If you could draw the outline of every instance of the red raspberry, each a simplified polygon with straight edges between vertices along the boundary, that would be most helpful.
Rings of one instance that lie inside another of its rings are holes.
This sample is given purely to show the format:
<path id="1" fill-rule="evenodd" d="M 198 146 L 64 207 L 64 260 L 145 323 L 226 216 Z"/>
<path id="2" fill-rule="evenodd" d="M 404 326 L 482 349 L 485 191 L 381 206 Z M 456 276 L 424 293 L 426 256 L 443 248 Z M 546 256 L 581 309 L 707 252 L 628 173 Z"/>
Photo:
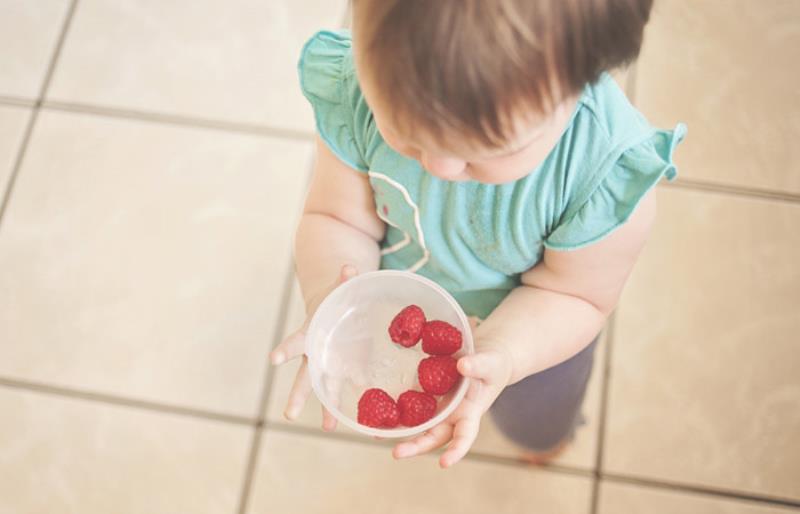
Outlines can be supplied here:
<path id="1" fill-rule="evenodd" d="M 415 305 L 409 305 L 402 310 L 392 321 L 388 330 L 392 341 L 406 347 L 413 347 L 419 340 L 426 320 L 424 313 L 421 308 Z"/>
<path id="2" fill-rule="evenodd" d="M 435 398 L 427 393 L 410 390 L 401 394 L 398 400 L 398 407 L 400 414 L 400 423 L 405 426 L 411 427 L 419 425 L 429 420 L 435 415 L 437 407 L 437 402 Z"/>
<path id="3" fill-rule="evenodd" d="M 424 391 L 434 395 L 443 395 L 450 391 L 457 382 L 461 376 L 457 369 L 457 360 L 447 354 L 442 356 L 432 356 L 421 360 L 418 366 L 418 380 Z"/>
<path id="4" fill-rule="evenodd" d="M 426 322 L 422 330 L 422 348 L 424 352 L 433 355 L 449 355 L 454 353 L 460 349 L 462 345 L 462 334 L 457 328 L 444 321 L 435 320 Z"/>
<path id="5" fill-rule="evenodd" d="M 399 419 L 399 413 L 397 404 L 388 393 L 381 389 L 376 388 L 372 388 L 365 391 L 362 395 L 358 403 L 358 412 L 357 419 L 360 424 L 375 428 L 392 428 L 397 426 Z"/>

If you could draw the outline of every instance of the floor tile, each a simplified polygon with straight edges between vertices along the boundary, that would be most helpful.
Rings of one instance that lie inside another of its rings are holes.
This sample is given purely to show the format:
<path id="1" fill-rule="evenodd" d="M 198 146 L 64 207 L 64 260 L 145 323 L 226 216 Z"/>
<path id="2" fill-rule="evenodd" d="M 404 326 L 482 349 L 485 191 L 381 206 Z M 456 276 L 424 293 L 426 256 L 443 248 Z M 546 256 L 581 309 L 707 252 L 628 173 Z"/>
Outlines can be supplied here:
<path id="1" fill-rule="evenodd" d="M 800 331 L 800 266 L 800 205 L 668 188 L 659 190 L 659 212 L 655 230 L 631 278 L 618 311 L 614 344 L 605 452 L 606 471 L 800 500 L 800 445 L 796 444 L 800 426 L 800 347 L 797 336 Z"/>
<path id="2" fill-rule="evenodd" d="M 602 482 L 600 490 L 598 514 L 625 514 L 638 513 L 661 514 L 787 514 L 800 512 L 800 509 L 770 505 L 756 502 L 724 498 L 702 494 L 652 488 L 626 484 Z"/>
<path id="3" fill-rule="evenodd" d="M 0 433 L 3 449 L 0 453 L 0 513 L 50 514 L 56 512 L 63 514 L 150 513 L 234 514 L 239 497 L 251 438 L 251 428 L 74 399 L 69 399 L 0 387 L 0 410 L 3 414 Z"/>
<path id="4" fill-rule="evenodd" d="M 227 121 L 260 124 L 310 131 L 314 128 L 311 110 L 299 89 L 296 67 L 302 45 L 317 29 L 338 27 L 345 10 L 345 1 L 308 0 L 296 1 L 213 0 L 165 2 L 154 0 L 81 0 L 48 95 L 48 99 Z"/>
<path id="5" fill-rule="evenodd" d="M 323 438 L 296 435 L 267 431 L 263 437 L 249 509 L 249 513 L 274 512 L 301 512 L 305 514 L 323 513 L 330 514 L 361 512 L 432 514 L 445 512 L 472 513 L 514 513 L 527 512 L 569 514 L 588 514 L 591 485 L 590 478 L 534 470 L 529 468 L 471 461 L 465 461 L 448 470 L 439 470 L 435 457 L 425 457 L 403 461 L 393 461 L 388 448 Z"/>
<path id="6" fill-rule="evenodd" d="M 0 4 L 0 87 L 0 95 L 34 99 L 38 97 L 64 21 L 70 2 L 66 0 L 3 0 Z"/>
<path id="7" fill-rule="evenodd" d="M 800 46 L 800 3 L 794 0 L 773 0 L 769 2 L 753 2 L 749 0 L 716 0 L 699 3 L 692 0 L 656 2 L 637 68 L 635 101 L 637 105 L 654 124 L 670 127 L 679 120 L 688 123 L 689 133 L 676 155 L 682 178 L 746 187 L 777 190 L 800 194 L 800 177 L 795 164 L 800 161 L 800 146 L 796 142 L 800 129 L 800 69 L 797 65 L 797 50 Z"/>
<path id="8" fill-rule="evenodd" d="M 6 189 L 7 183 L 10 176 L 21 145 L 25 130 L 31 113 L 31 109 L 20 107 L 0 106 L 0 203 Z"/>
<path id="9" fill-rule="evenodd" d="M 578 429 L 574 442 L 559 458 L 552 462 L 555 464 L 591 469 L 595 467 L 600 408 L 600 399 L 602 384 L 603 363 L 605 359 L 605 332 L 596 350 L 594 366 L 584 401 L 583 414 L 586 420 L 586 424 Z M 498 456 L 513 458 L 518 458 L 522 451 L 502 434 L 492 420 L 491 416 L 484 416 L 481 425 L 481 431 L 473 449 L 477 452 Z"/>
<path id="10" fill-rule="evenodd" d="M 41 112 L 0 233 L 0 326 L 9 345 L 0 345 L 0 376 L 248 416 L 255 415 L 288 263 L 294 214 L 299 204 L 312 151 L 308 143 L 84 115 Z"/>

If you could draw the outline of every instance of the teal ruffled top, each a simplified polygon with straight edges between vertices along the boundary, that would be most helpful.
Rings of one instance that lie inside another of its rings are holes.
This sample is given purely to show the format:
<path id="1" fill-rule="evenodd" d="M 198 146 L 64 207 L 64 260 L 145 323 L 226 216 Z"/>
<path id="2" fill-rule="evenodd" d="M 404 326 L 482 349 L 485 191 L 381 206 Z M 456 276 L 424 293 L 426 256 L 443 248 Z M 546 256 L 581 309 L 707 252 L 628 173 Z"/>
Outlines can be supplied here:
<path id="1" fill-rule="evenodd" d="M 395 152 L 383 141 L 360 89 L 353 66 L 350 33 L 324 31 L 315 35 L 303 48 L 299 66 L 301 88 L 314 110 L 318 133 L 337 157 L 354 169 L 368 174 L 374 193 L 376 211 L 389 227 L 382 245 L 382 269 L 408 269 L 432 279 L 452 293 L 468 314 L 485 318 L 519 282 L 519 275 L 540 262 L 545 248 L 560 251 L 575 250 L 597 242 L 625 223 L 647 192 L 663 177 L 673 180 L 677 172 L 671 156 L 687 130 L 682 123 L 670 131 L 653 128 L 631 104 L 608 74 L 585 88 L 567 128 L 546 159 L 518 181 L 499 185 L 443 181 L 426 173 L 418 162 Z"/>

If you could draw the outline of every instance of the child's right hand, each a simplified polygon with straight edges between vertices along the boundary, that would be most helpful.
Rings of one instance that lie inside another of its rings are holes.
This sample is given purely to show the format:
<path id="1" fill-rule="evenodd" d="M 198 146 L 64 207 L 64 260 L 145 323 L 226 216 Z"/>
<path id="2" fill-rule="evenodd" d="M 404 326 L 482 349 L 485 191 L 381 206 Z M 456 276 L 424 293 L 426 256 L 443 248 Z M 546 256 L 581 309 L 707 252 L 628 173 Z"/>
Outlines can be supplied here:
<path id="1" fill-rule="evenodd" d="M 341 268 L 339 277 L 330 287 L 323 291 L 307 304 L 307 317 L 301 328 L 282 341 L 270 354 L 270 360 L 273 365 L 279 365 L 302 355 L 302 362 L 298 370 L 293 387 L 288 397 L 284 415 L 287 420 L 292 421 L 299 416 L 312 389 L 308 372 L 307 357 L 304 352 L 305 344 L 305 337 L 310 321 L 319 305 L 329 293 L 344 282 L 357 275 L 358 271 L 352 266 L 346 264 Z M 323 419 L 322 430 L 331 431 L 336 428 L 336 419 L 322 406 Z"/>

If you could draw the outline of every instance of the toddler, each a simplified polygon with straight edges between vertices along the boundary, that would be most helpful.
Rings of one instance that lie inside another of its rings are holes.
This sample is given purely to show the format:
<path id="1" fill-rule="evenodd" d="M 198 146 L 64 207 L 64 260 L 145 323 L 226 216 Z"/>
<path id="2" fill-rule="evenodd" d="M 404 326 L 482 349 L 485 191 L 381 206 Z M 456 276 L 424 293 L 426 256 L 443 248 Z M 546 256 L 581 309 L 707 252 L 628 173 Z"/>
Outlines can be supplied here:
<path id="1" fill-rule="evenodd" d="M 404 269 L 428 277 L 450 291 L 468 315 L 483 320 L 473 328 L 476 353 L 458 360 L 458 370 L 471 380 L 466 398 L 446 421 L 393 449 L 396 459 L 422 454 L 447 445 L 438 462 L 447 468 L 462 459 L 476 439 L 481 417 L 489 411 L 501 431 L 524 449 L 527 460 L 538 463 L 554 458 L 570 441 L 581 422 L 580 412 L 598 335 L 615 306 L 654 221 L 656 206 L 653 188 L 662 177 L 675 178 L 672 152 L 686 131 L 681 123 L 671 132 L 651 127 L 606 72 L 636 58 L 653 0 L 353 0 L 353 32 L 319 32 L 304 46 L 299 65 L 301 87 L 314 109 L 318 131 L 317 160 L 294 245 L 297 273 L 309 317 L 332 288 L 357 273 L 380 269 Z M 289 420 L 297 417 L 311 389 L 304 357 L 284 413 Z M 304 326 L 271 352 L 273 365 L 303 354 Z M 323 412 L 323 430 L 334 430 L 335 419 Z"/>

